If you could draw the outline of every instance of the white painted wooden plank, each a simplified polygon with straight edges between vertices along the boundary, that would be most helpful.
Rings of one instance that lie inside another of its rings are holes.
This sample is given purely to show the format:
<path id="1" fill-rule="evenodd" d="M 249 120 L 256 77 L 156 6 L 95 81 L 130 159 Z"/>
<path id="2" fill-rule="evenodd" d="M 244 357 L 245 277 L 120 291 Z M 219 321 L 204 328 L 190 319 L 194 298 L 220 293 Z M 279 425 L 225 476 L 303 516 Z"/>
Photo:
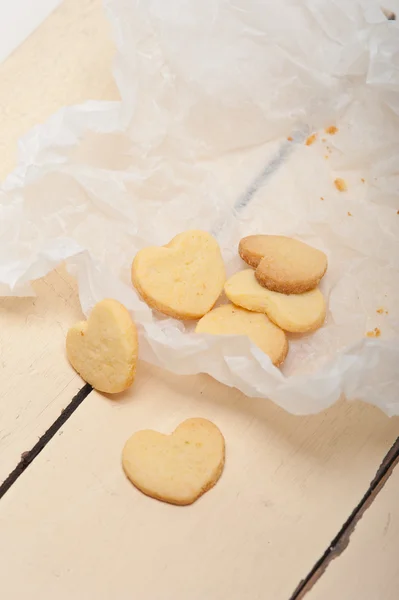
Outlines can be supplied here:
<path id="1" fill-rule="evenodd" d="M 0 484 L 19 461 L 21 453 L 31 448 L 69 402 L 82 383 L 69 366 L 64 355 L 65 334 L 69 325 L 81 317 L 75 282 L 62 270 L 36 285 L 37 299 L 0 299 Z M 17 139 L 31 127 L 42 121 L 61 106 L 94 98 L 116 99 L 118 95 L 111 74 L 111 63 L 114 51 L 100 0 L 66 0 L 0 67 L 0 179 L 4 178 L 15 165 Z"/>
<path id="2" fill-rule="evenodd" d="M 0 580 L 4 589 L 13 591 L 15 597 L 106 600 L 110 598 L 146 600 L 226 600 L 286 600 L 323 552 L 363 494 L 386 452 L 398 434 L 398 419 L 390 420 L 375 408 L 359 403 L 339 403 L 324 414 L 303 418 L 288 415 L 270 402 L 248 398 L 204 376 L 177 377 L 140 363 L 135 386 L 118 401 L 91 393 L 52 441 L 4 497 L 0 505 L 0 554 L 8 558 L 0 563 Z M 149 427 L 168 433 L 183 419 L 195 416 L 210 418 L 221 428 L 226 440 L 226 467 L 221 479 L 215 488 L 191 507 L 173 507 L 148 498 L 136 490 L 126 479 L 121 468 L 121 452 L 124 442 L 136 430 Z"/>
<path id="3" fill-rule="evenodd" d="M 34 283 L 37 298 L 0 298 L 0 484 L 19 461 L 22 453 L 30 449 L 59 415 L 62 410 L 82 386 L 82 382 L 65 360 L 65 337 L 68 326 L 81 317 L 77 295 L 76 284 L 64 269 L 54 272 L 45 279 Z"/>
<path id="4" fill-rule="evenodd" d="M 399 596 L 399 491 L 399 470 L 398 465 L 379 494 L 360 520 L 351 536 L 348 547 L 340 556 L 331 562 L 326 571 L 306 596 L 306 600 L 334 600 L 338 599 L 347 600 L 397 600 Z"/>
<path id="5" fill-rule="evenodd" d="M 104 14 L 101 0 L 64 0 L 60 7 L 54 11 L 30 37 L 4 62 L 0 66 L 0 182 L 16 166 L 17 140 L 32 127 L 43 121 L 64 105 L 76 104 L 91 99 L 100 99 L 111 100 L 118 99 L 118 92 L 112 76 L 112 61 L 115 52 L 109 25 Z"/>
<path id="6" fill-rule="evenodd" d="M 287 599 L 299 581 L 315 563 L 361 496 L 398 432 L 398 419 L 389 420 L 372 406 L 340 403 L 321 415 L 304 418 L 290 416 L 268 402 L 248 398 L 205 377 L 176 377 L 141 364 L 136 385 L 120 400 L 109 400 L 93 392 L 0 502 L 0 582 L 6 600 L 34 599 L 117 600 L 161 600 Z M 105 34 L 107 29 L 97 0 L 68 0 L 0 68 L 0 105 L 7 108 L 1 119 L 0 166 L 3 177 L 15 163 L 10 148 L 22 132 L 64 104 L 89 98 L 117 96 L 109 73 L 112 50 Z M 144 497 L 129 484 L 120 467 L 120 452 L 126 438 L 135 430 L 146 426 L 169 432 L 183 418 L 198 415 L 213 419 L 225 434 L 227 446 L 226 470 L 216 488 L 191 507 L 172 507 Z M 0 335 L 12 335 L 14 368 L 8 374 L 11 393 L 7 393 L 0 407 L 17 416 L 19 398 L 35 407 L 22 432 L 28 434 L 13 443 L 12 461 L 31 445 L 28 439 L 35 438 L 53 417 L 78 382 L 61 354 L 65 330 L 80 312 L 67 283 L 53 279 L 54 295 L 39 289 L 39 320 L 34 310 L 29 324 L 31 335 L 27 346 L 23 327 L 6 324 Z M 27 356 L 35 356 L 32 367 L 38 371 L 34 388 L 15 367 L 16 361 L 27 368 Z M 57 397 L 65 382 L 72 387 Z M 12 312 L 20 301 L 12 300 Z M 47 418 L 39 421 L 42 408 Z M 44 397 L 42 384 L 49 386 Z"/>

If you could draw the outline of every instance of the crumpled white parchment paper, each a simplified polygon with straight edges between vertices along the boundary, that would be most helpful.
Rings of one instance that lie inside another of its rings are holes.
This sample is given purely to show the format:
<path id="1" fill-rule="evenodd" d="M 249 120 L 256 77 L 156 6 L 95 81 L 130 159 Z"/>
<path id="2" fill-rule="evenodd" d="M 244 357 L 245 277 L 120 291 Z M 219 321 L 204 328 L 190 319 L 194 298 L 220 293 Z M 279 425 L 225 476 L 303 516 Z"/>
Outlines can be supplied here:
<path id="1" fill-rule="evenodd" d="M 378 405 L 389 415 L 399 414 L 399 27 L 396 21 L 388 21 L 375 0 L 160 0 L 106 0 L 106 9 L 113 23 L 118 55 L 114 73 L 121 92 L 122 102 L 94 102 L 63 109 L 21 140 L 19 166 L 5 181 L 0 196 L 0 293 L 4 295 L 30 295 L 30 281 L 42 276 L 65 260 L 78 279 L 81 303 L 85 314 L 103 297 L 115 297 L 127 306 L 140 327 L 140 358 L 180 374 L 205 373 L 252 396 L 267 397 L 294 414 L 314 413 L 332 404 L 341 394 Z M 329 256 L 329 270 L 321 285 L 330 306 L 325 326 L 312 335 L 290 337 L 290 354 L 281 372 L 247 339 L 195 335 L 192 325 L 155 315 L 137 296 L 130 283 L 130 264 L 137 250 L 149 244 L 163 244 L 188 227 L 212 231 L 221 245 L 229 275 L 243 267 L 237 255 L 238 240 L 245 235 L 261 232 L 295 236 L 324 250 Z M 345 179 L 349 191 L 341 193 L 334 186 L 336 176 Z M 318 130 L 317 141 L 308 147 L 303 141 Z M 333 137 L 322 131 L 331 124 L 340 130 Z M 377 326 L 381 337 L 365 336 Z"/>

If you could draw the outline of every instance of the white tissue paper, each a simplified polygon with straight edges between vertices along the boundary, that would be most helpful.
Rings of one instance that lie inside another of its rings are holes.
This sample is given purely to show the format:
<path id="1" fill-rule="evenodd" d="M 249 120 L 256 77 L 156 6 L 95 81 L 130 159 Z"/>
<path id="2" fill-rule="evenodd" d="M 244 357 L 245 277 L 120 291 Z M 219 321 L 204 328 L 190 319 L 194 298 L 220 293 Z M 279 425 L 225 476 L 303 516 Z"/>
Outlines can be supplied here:
<path id="1" fill-rule="evenodd" d="M 113 25 L 118 52 L 115 73 L 122 102 L 94 102 L 63 109 L 21 140 L 19 167 L 5 180 L 0 198 L 0 293 L 4 295 L 31 295 L 30 281 L 46 274 L 63 260 L 78 278 L 80 298 L 86 316 L 100 299 L 113 296 L 127 306 L 140 329 L 140 358 L 179 374 L 205 373 L 252 396 L 268 398 L 294 414 L 316 413 L 332 404 L 340 395 L 373 403 L 390 415 L 399 415 L 399 26 L 388 20 L 375 0 L 106 0 L 106 8 Z M 144 246 L 164 244 L 181 231 L 196 228 L 212 232 L 220 243 L 229 276 L 243 267 L 236 250 L 240 238 L 257 232 L 293 236 L 325 251 L 330 265 L 321 287 L 330 307 L 325 325 L 314 334 L 291 336 L 288 359 L 280 371 L 247 338 L 197 335 L 192 325 L 154 314 L 140 299 L 130 283 L 130 266 L 135 253 Z M 343 178 L 348 191 L 337 191 L 334 179 Z M 316 143 L 306 146 L 305 139 L 317 131 Z M 323 130 L 333 124 L 339 129 L 334 136 Z"/>

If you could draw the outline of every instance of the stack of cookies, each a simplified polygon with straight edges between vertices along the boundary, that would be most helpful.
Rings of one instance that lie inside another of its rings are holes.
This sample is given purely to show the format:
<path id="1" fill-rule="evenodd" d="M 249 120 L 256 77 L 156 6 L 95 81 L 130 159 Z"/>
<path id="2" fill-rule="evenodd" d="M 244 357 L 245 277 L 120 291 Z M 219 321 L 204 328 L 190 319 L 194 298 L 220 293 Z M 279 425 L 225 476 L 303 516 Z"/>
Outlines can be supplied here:
<path id="1" fill-rule="evenodd" d="M 324 253 L 300 241 L 283 236 L 263 235 L 245 237 L 239 243 L 239 254 L 244 261 L 256 270 L 250 269 L 237 273 L 225 285 L 225 293 L 232 302 L 249 310 L 266 313 L 274 323 L 286 331 L 296 333 L 305 333 L 319 328 L 324 322 L 326 310 L 324 298 L 317 286 L 327 270 L 327 258 Z"/>
<path id="2" fill-rule="evenodd" d="M 225 268 L 217 241 L 207 232 L 194 230 L 181 233 L 165 246 L 145 248 L 138 252 L 132 264 L 132 283 L 148 305 L 164 314 L 180 319 L 199 319 L 195 332 L 217 335 L 245 335 L 269 357 L 274 365 L 280 366 L 287 355 L 288 343 L 285 332 L 309 332 L 321 326 L 324 320 L 326 309 L 324 299 L 317 286 L 327 269 L 327 259 L 324 253 L 296 240 L 282 236 L 256 235 L 243 238 L 239 245 L 239 253 L 242 259 L 253 268 L 237 273 L 226 282 Z M 223 290 L 231 303 L 213 308 Z"/>
<path id="3" fill-rule="evenodd" d="M 238 272 L 227 281 L 224 288 L 226 295 L 233 304 L 247 310 L 262 313 L 273 323 L 283 331 L 294 333 L 305 333 L 316 330 L 323 324 L 326 313 L 325 299 L 317 286 L 327 270 L 327 258 L 324 253 L 300 241 L 283 236 L 263 235 L 253 235 L 242 239 L 239 244 L 239 253 L 242 259 L 253 268 Z"/>

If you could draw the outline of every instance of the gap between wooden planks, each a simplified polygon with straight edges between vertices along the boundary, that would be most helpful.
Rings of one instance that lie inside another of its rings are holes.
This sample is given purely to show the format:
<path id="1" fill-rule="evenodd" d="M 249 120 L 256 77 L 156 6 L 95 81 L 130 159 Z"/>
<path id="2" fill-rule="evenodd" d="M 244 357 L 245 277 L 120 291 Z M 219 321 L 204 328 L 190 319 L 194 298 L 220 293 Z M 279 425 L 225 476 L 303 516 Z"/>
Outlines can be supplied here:
<path id="1" fill-rule="evenodd" d="M 92 393 L 9 490 L 0 504 L 0 545 L 6 558 L 0 565 L 2 589 L 7 598 L 107 598 L 118 590 L 120 599 L 130 598 L 139 587 L 145 600 L 160 591 L 162 598 L 221 598 L 229 592 L 231 598 L 286 599 L 323 552 L 359 500 L 397 434 L 397 420 L 389 420 L 371 406 L 341 403 L 317 417 L 295 418 L 267 402 L 251 400 L 204 377 L 177 378 L 143 365 L 132 397 L 116 403 Z M 67 0 L 1 68 L 0 104 L 6 108 L 1 119 L 0 176 L 4 176 L 14 165 L 13 148 L 19 135 L 61 106 L 94 97 L 112 99 L 118 96 L 109 71 L 113 52 L 99 0 Z M 1 347 L 15 357 L 1 370 L 9 389 L 0 402 L 3 426 L 7 415 L 7 449 L 0 447 L 2 472 L 6 476 L 18 462 L 21 453 L 33 447 L 81 385 L 62 355 L 66 328 L 80 316 L 80 310 L 62 281 L 67 278 L 61 272 L 38 284 L 38 300 L 12 300 L 0 334 Z M 126 437 L 136 428 L 152 426 L 166 431 L 194 411 L 217 421 L 226 435 L 229 455 L 224 476 L 215 490 L 184 512 L 142 497 L 125 479 L 119 465 L 121 447 Z M 32 378 L 29 384 L 23 376 L 30 364 Z M 21 311 L 28 319 L 23 331 L 20 327 Z M 26 421 L 16 427 L 17 417 L 22 412 Z M 176 539 L 185 545 L 181 550 L 175 546 Z M 192 580 L 198 581 L 198 589 L 192 589 Z"/>
<path id="2" fill-rule="evenodd" d="M 80 380 L 64 359 L 65 336 L 68 327 L 82 316 L 77 295 L 76 284 L 61 267 L 44 279 L 34 284 L 38 298 L 0 299 L 0 485 L 20 461 L 21 455 L 32 448 L 59 415 L 82 385 Z M 66 0 L 0 67 L 0 124 L 1 128 L 0 151 L 0 180 L 4 179 L 16 164 L 17 139 L 64 105 L 81 102 L 90 98 L 115 100 L 119 97 L 111 72 L 111 65 L 115 50 L 110 35 L 110 27 L 105 18 L 100 0 Z"/>
<path id="3" fill-rule="evenodd" d="M 319 597 L 318 592 L 325 587 L 316 585 L 330 565 L 332 561 L 336 559 L 345 551 L 358 524 L 384 487 L 399 462 L 399 437 L 385 457 L 374 478 L 358 505 L 356 506 L 331 543 L 306 577 L 301 581 L 290 600 L 301 600 L 306 597 Z M 334 594 L 334 598 L 343 596 L 343 593 L 349 594 L 345 579 L 339 581 L 335 580 L 331 590 Z M 385 582 L 385 577 L 381 577 L 382 572 L 374 571 L 376 576 L 372 588 Z M 390 556 L 391 562 L 386 562 L 392 569 L 393 574 L 397 566 L 396 559 L 397 553 L 393 552 Z M 356 577 L 352 584 L 360 581 L 364 590 L 370 590 L 363 577 Z M 396 491 L 399 492 L 399 470 L 397 470 L 394 478 Z M 348 596 L 348 598 L 366 598 L 367 594 Z M 391 591 L 397 593 L 392 585 L 389 581 L 388 586 Z M 399 507 L 394 514 L 399 520 Z M 391 513 L 388 511 L 388 526 L 391 519 Z M 381 541 L 376 537 L 376 547 Z M 378 553 L 377 546 L 372 553 Z M 387 532 L 387 526 L 384 531 L 385 536 Z M 340 587 L 342 593 L 337 593 Z M 381 514 L 382 520 L 386 516 Z"/>
<path id="4" fill-rule="evenodd" d="M 20 462 L 16 466 L 10 473 L 0 486 L 0 500 L 5 494 L 41 452 L 59 430 L 92 390 L 92 388 L 89 384 L 85 384 L 84 386 L 76 395 L 49 428 L 39 439 L 31 449 L 22 453 Z"/>
<path id="5" fill-rule="evenodd" d="M 397 436 L 397 419 L 389 420 L 375 408 L 358 403 L 340 403 L 320 415 L 294 418 L 268 401 L 247 398 L 205 376 L 177 377 L 140 362 L 136 384 L 118 400 L 91 393 L 5 495 L 0 505 L 0 552 L 7 550 L 7 560 L 0 568 L 3 590 L 13 590 L 15 597 L 49 597 L 105 600 L 114 595 L 123 600 L 133 594 L 141 600 L 164 598 L 199 600 L 240 599 L 287 600 L 303 577 L 317 561 L 359 501 L 378 468 L 382 457 Z M 143 496 L 124 477 L 120 464 L 121 449 L 128 436 L 135 430 L 148 427 L 169 433 L 183 419 L 196 415 L 212 419 L 226 436 L 227 454 L 226 469 L 218 485 L 195 504 L 185 508 L 169 506 Z M 23 580 L 16 575 L 24 568 Z"/>
<path id="6" fill-rule="evenodd" d="M 38 297 L 30 298 L 0 298 L 0 484 L 4 481 L 20 460 L 22 454 L 32 448 L 40 437 L 52 424 L 82 386 L 81 380 L 69 365 L 65 358 L 65 338 L 68 327 L 82 317 L 77 296 L 76 284 L 62 267 L 44 279 L 34 283 L 33 287 Z"/>
<path id="7" fill-rule="evenodd" d="M 350 532 L 350 540 L 344 552 L 327 565 L 322 577 L 316 579 L 306 595 L 306 600 L 335 600 L 339 597 L 343 600 L 397 600 L 399 589 L 399 570 L 398 566 L 399 546 L 399 465 L 398 448 L 396 448 L 396 458 L 387 470 L 357 516 Z"/>
<path id="8" fill-rule="evenodd" d="M 382 589 L 386 589 L 385 600 L 396 600 L 398 573 L 396 560 L 399 541 L 397 534 L 399 526 L 399 509 L 396 501 L 399 488 L 399 471 L 394 475 L 394 485 L 389 486 L 389 492 L 384 495 L 385 502 L 377 501 L 379 522 L 375 524 L 376 518 L 370 520 L 366 514 L 366 530 L 360 532 L 361 539 L 366 536 L 373 538 L 373 544 L 365 544 L 350 550 L 349 559 L 345 556 L 343 566 L 339 562 L 337 571 L 332 578 L 328 576 L 318 585 L 320 579 L 332 561 L 342 554 L 349 545 L 351 536 L 360 520 L 382 489 L 399 460 L 399 437 L 386 456 L 364 496 L 314 567 L 299 585 L 290 600 L 299 600 L 305 597 L 315 598 L 332 599 L 337 597 L 350 598 L 360 597 L 372 600 L 378 596 Z M 46 432 L 32 450 L 26 454 L 4 485 L 0 487 L 0 498 L 8 491 L 18 478 L 52 439 L 92 390 L 87 383 L 58 418 Z M 357 567 L 364 559 L 373 565 L 377 554 L 381 568 L 367 570 L 368 577 L 359 576 Z M 384 539 L 392 522 L 389 539 Z M 390 510 L 384 510 L 388 501 Z M 352 588 L 357 591 L 349 592 Z M 380 545 L 383 552 L 379 552 Z"/>

